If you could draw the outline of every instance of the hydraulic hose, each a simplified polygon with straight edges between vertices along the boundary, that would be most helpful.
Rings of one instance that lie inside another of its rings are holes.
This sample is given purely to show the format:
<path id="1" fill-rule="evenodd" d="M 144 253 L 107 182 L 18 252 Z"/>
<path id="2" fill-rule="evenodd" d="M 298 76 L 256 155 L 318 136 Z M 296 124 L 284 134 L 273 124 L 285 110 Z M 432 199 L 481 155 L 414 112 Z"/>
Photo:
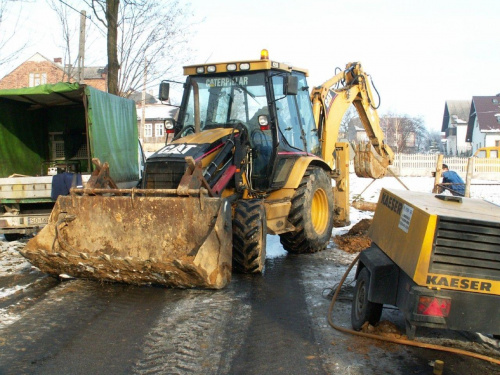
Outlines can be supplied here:
<path id="1" fill-rule="evenodd" d="M 452 348 L 439 345 L 424 343 L 418 341 L 386 337 L 357 331 L 336 325 L 333 321 L 332 314 L 335 303 L 342 286 L 345 280 L 361 255 L 359 253 L 357 256 L 349 266 L 336 289 L 329 306 L 327 319 L 330 326 L 339 331 L 367 338 L 375 339 L 387 342 L 428 349 L 437 350 L 450 353 L 459 354 L 487 361 L 495 364 L 500 365 L 500 360 L 492 357 L 460 349 Z"/>

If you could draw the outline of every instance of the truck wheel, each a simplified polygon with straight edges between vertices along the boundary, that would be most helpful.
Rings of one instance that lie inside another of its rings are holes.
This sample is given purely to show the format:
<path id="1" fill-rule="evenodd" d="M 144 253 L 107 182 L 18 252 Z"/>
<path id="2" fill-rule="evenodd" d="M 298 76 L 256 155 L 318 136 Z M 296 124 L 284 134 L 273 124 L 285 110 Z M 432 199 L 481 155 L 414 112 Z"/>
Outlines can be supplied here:
<path id="1" fill-rule="evenodd" d="M 261 273 L 264 267 L 266 255 L 266 241 L 267 229 L 265 208 L 262 199 L 256 199 L 252 200 L 239 200 L 236 204 L 233 221 L 233 267 L 236 271 L 244 273 Z"/>
<path id="2" fill-rule="evenodd" d="M 8 242 L 15 241 L 21 239 L 24 235 L 25 234 L 13 233 L 4 233 L 4 234 L 6 241 L 10 241 Z"/>
<path id="3" fill-rule="evenodd" d="M 295 231 L 286 233 L 280 235 L 280 241 L 286 251 L 293 253 L 313 253 L 325 249 L 331 237 L 333 225 L 333 219 L 334 201 L 331 180 L 322 168 L 308 168 L 303 178 L 292 199 L 292 204 L 288 219 L 295 227 Z"/>
<path id="4" fill-rule="evenodd" d="M 367 268 L 365 267 L 360 272 L 357 279 L 352 305 L 351 314 L 351 322 L 353 329 L 359 331 L 367 320 L 371 325 L 375 325 L 380 319 L 382 312 L 383 304 L 370 302 L 368 299 L 368 295 L 370 284 L 370 274 Z"/>

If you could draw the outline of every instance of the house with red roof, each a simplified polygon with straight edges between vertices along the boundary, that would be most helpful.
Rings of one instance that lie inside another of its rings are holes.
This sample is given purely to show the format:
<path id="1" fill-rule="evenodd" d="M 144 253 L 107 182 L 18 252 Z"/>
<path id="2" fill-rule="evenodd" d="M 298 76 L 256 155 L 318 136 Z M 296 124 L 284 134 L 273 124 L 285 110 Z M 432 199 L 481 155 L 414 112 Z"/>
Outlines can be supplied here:
<path id="1" fill-rule="evenodd" d="M 59 82 L 77 82 L 77 68 L 68 64 L 62 65 L 62 58 L 49 59 L 39 53 L 36 53 L 5 76 L 0 79 L 0 89 L 9 89 L 38 86 L 44 84 L 53 84 Z M 84 67 L 83 72 L 83 83 L 103 91 L 107 91 L 107 71 L 106 67 Z"/>
<path id="2" fill-rule="evenodd" d="M 500 93 L 495 96 L 474 96 L 471 102 L 469 119 L 467 128 L 466 141 L 471 143 L 473 154 L 478 148 L 485 147 L 500 146 Z"/>

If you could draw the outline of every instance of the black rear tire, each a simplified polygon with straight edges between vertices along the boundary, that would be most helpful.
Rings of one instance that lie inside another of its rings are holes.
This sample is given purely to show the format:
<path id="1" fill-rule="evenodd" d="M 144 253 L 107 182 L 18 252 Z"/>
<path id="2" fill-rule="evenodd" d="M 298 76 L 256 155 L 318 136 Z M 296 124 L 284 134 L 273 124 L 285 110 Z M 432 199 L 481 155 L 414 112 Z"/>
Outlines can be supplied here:
<path id="1" fill-rule="evenodd" d="M 267 233 L 266 218 L 266 214 L 263 200 L 259 199 L 241 200 L 236 203 L 233 221 L 233 270 L 243 273 L 262 273 L 265 264 L 266 252 L 266 237 Z"/>
<path id="2" fill-rule="evenodd" d="M 4 233 L 4 234 L 6 241 L 10 241 L 9 242 L 18 240 L 25 236 L 23 235 L 25 234 L 13 233 Z"/>
<path id="3" fill-rule="evenodd" d="M 382 312 L 383 304 L 370 302 L 368 299 L 368 294 L 370 286 L 370 274 L 367 268 L 365 267 L 360 272 L 357 279 L 352 303 L 351 316 L 351 322 L 353 329 L 359 331 L 367 320 L 372 326 L 379 322 Z"/>
<path id="4" fill-rule="evenodd" d="M 319 251 L 324 250 L 330 240 L 333 226 L 334 200 L 331 179 L 323 169 L 316 167 L 310 167 L 306 172 L 292 199 L 292 204 L 288 219 L 295 227 L 295 231 L 286 233 L 280 235 L 280 241 L 286 251 L 293 253 L 313 253 Z"/>

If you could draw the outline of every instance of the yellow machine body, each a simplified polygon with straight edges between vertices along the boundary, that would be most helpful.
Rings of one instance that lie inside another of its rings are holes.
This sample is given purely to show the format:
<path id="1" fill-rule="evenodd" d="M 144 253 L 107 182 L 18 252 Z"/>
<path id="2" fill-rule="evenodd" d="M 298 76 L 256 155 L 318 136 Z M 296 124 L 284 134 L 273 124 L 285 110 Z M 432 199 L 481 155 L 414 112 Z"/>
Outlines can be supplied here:
<path id="1" fill-rule="evenodd" d="M 492 203 L 477 199 L 444 197 L 451 200 L 438 199 L 434 194 L 382 189 L 370 233 L 372 240 L 409 276 L 419 285 L 437 289 L 446 289 L 500 295 L 500 272 L 498 258 L 500 251 L 500 208 Z"/>
<path id="2" fill-rule="evenodd" d="M 359 330 L 366 320 L 375 325 L 381 317 L 383 304 L 396 305 L 405 316 L 407 336 L 411 339 L 415 336 L 416 327 L 421 326 L 488 333 L 496 335 L 500 334 L 500 206 L 481 200 L 445 195 L 387 189 L 382 189 L 369 234 L 373 241 L 371 247 L 361 252 L 356 274 L 357 282 L 351 317 L 352 327 Z"/>
<path id="3" fill-rule="evenodd" d="M 362 177 L 382 178 L 393 159 L 392 151 L 385 145 L 367 75 L 358 63 L 349 63 L 344 71 L 309 93 L 306 79 L 308 71 L 264 58 L 257 60 L 194 65 L 183 68 L 186 78 L 184 95 L 177 119 L 170 119 L 165 129 L 174 133 L 174 139 L 148 158 L 141 187 L 137 189 L 102 189 L 109 177 L 101 171 L 84 189 L 73 189 L 70 196 L 59 197 L 47 227 L 28 243 L 23 253 L 32 263 L 51 274 L 67 273 L 74 276 L 139 284 L 161 284 L 166 286 L 221 288 L 229 282 L 232 267 L 250 273 L 262 271 L 265 254 L 265 237 L 267 233 L 279 235 L 286 250 L 299 253 L 323 250 L 330 239 L 332 226 L 349 225 L 349 144 L 337 141 L 343 113 L 354 103 L 371 142 L 356 149 L 355 171 Z M 169 83 L 160 85 L 160 99 L 168 100 Z"/>

